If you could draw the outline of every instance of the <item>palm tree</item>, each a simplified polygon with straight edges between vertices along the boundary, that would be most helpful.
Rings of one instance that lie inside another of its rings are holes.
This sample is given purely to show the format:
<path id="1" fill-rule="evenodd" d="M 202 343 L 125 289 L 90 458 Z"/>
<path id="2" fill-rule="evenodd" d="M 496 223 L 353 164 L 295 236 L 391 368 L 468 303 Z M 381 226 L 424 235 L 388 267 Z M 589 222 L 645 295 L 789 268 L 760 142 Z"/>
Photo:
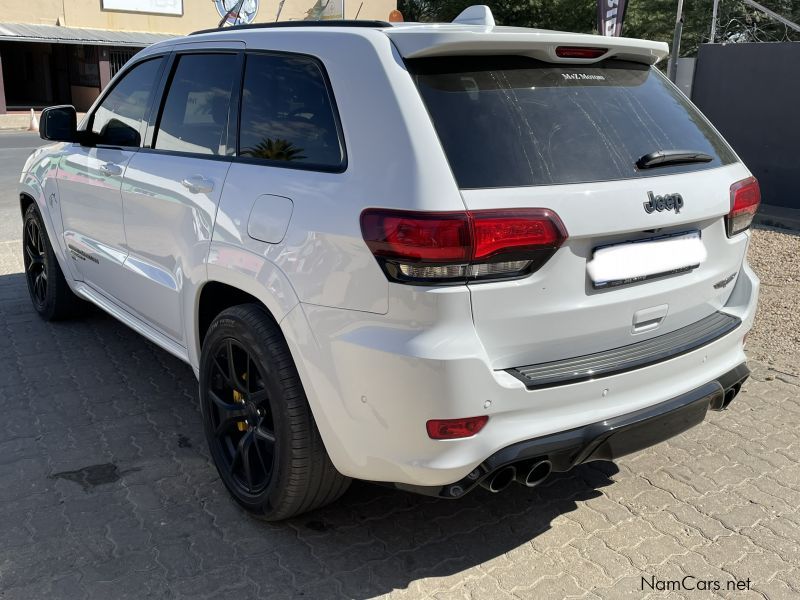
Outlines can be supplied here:
<path id="1" fill-rule="evenodd" d="M 292 142 L 281 139 L 274 139 L 267 138 L 253 147 L 243 150 L 242 154 L 248 156 L 270 160 L 281 160 L 288 161 L 305 159 L 306 157 L 302 155 L 303 149 L 294 147 Z"/>

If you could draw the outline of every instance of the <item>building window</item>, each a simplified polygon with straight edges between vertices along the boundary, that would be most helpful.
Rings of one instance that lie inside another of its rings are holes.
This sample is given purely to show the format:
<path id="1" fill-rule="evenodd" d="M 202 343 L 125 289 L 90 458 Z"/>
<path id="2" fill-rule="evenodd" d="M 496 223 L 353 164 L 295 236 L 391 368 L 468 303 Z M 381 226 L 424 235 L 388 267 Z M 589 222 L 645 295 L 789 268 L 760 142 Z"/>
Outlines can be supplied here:
<path id="1" fill-rule="evenodd" d="M 71 47 L 71 55 L 69 64 L 70 74 L 70 81 L 72 85 L 92 87 L 100 87 L 98 56 L 98 50 L 96 46 L 84 45 L 76 45 Z"/>
<path id="2" fill-rule="evenodd" d="M 109 49 L 110 75 L 113 78 L 116 74 L 140 49 L 136 48 L 118 47 Z"/>

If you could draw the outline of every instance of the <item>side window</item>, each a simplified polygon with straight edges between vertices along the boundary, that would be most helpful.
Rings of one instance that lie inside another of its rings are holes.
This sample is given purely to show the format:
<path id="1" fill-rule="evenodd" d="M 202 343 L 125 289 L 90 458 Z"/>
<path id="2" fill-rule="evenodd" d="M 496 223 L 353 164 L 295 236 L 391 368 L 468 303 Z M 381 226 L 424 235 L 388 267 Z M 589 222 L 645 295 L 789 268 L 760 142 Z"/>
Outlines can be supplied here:
<path id="1" fill-rule="evenodd" d="M 237 72 L 238 57 L 233 54 L 187 54 L 179 57 L 166 97 L 154 143 L 155 149 L 215 155 L 226 154 L 227 123 L 233 83 Z"/>
<path id="2" fill-rule="evenodd" d="M 127 72 L 100 104 L 93 116 L 91 130 L 97 136 L 96 143 L 120 146 L 139 146 L 141 139 L 140 132 L 156 85 L 162 59 L 158 58 L 140 63 Z"/>
<path id="3" fill-rule="evenodd" d="M 240 121 L 239 152 L 240 156 L 273 161 L 285 161 L 329 168 L 343 166 L 344 158 L 331 99 L 325 79 L 317 61 L 308 57 L 259 54 L 247 56 L 243 89 Z"/>

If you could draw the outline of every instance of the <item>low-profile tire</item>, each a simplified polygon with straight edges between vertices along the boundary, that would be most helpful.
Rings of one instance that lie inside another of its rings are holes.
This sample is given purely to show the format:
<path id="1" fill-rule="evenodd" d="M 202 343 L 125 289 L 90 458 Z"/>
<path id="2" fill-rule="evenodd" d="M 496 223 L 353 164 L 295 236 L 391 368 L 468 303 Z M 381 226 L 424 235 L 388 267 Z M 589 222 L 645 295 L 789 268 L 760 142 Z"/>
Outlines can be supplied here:
<path id="1" fill-rule="evenodd" d="M 200 403 L 205 432 L 212 458 L 223 482 L 234 499 L 253 515 L 272 521 L 284 519 L 321 507 L 338 499 L 348 488 L 350 479 L 340 474 L 331 462 L 319 433 L 287 344 L 278 326 L 260 305 L 244 304 L 227 309 L 218 315 L 208 329 L 203 344 L 200 363 Z"/>
<path id="2" fill-rule="evenodd" d="M 86 303 L 76 296 L 69 287 L 57 259 L 43 222 L 42 217 L 36 204 L 32 202 L 26 210 L 23 219 L 23 260 L 27 285 L 32 303 L 37 313 L 46 321 L 62 320 L 82 313 Z"/>

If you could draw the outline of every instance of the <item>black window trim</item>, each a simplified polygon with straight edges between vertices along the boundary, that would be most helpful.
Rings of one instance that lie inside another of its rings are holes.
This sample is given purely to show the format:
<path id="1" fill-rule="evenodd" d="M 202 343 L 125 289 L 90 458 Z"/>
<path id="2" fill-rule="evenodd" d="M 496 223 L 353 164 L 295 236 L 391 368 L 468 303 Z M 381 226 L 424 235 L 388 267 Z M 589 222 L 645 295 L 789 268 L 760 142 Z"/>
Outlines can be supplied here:
<path id="1" fill-rule="evenodd" d="M 135 61 L 129 61 L 115 77 L 112 85 L 102 92 L 94 108 L 86 120 L 86 126 L 83 130 L 86 136 L 92 135 L 92 129 L 97 112 L 107 98 L 127 75 L 138 66 L 152 60 L 159 60 L 160 64 L 156 76 L 156 84 L 147 107 L 143 116 L 139 131 L 141 143 L 137 146 L 124 146 L 98 143 L 92 144 L 81 142 L 82 146 L 105 148 L 111 148 L 134 151 L 142 148 L 155 102 L 161 92 L 160 84 L 171 52 L 167 51 L 145 56 Z"/>
<path id="2" fill-rule="evenodd" d="M 349 163 L 346 143 L 338 106 L 327 70 L 322 60 L 310 54 L 276 50 L 251 49 L 244 52 L 245 56 L 258 55 L 266 55 L 308 59 L 316 64 L 320 71 L 330 104 L 336 128 L 337 137 L 341 148 L 342 158 L 339 165 L 329 165 L 310 163 L 294 163 L 286 161 L 262 159 L 243 156 L 240 154 L 239 141 L 239 132 L 243 94 L 243 89 L 246 65 L 246 59 L 242 67 L 239 89 L 239 100 L 237 112 L 237 124 L 235 132 L 236 153 L 233 158 L 234 162 L 290 169 L 341 174 L 346 171 Z"/>

